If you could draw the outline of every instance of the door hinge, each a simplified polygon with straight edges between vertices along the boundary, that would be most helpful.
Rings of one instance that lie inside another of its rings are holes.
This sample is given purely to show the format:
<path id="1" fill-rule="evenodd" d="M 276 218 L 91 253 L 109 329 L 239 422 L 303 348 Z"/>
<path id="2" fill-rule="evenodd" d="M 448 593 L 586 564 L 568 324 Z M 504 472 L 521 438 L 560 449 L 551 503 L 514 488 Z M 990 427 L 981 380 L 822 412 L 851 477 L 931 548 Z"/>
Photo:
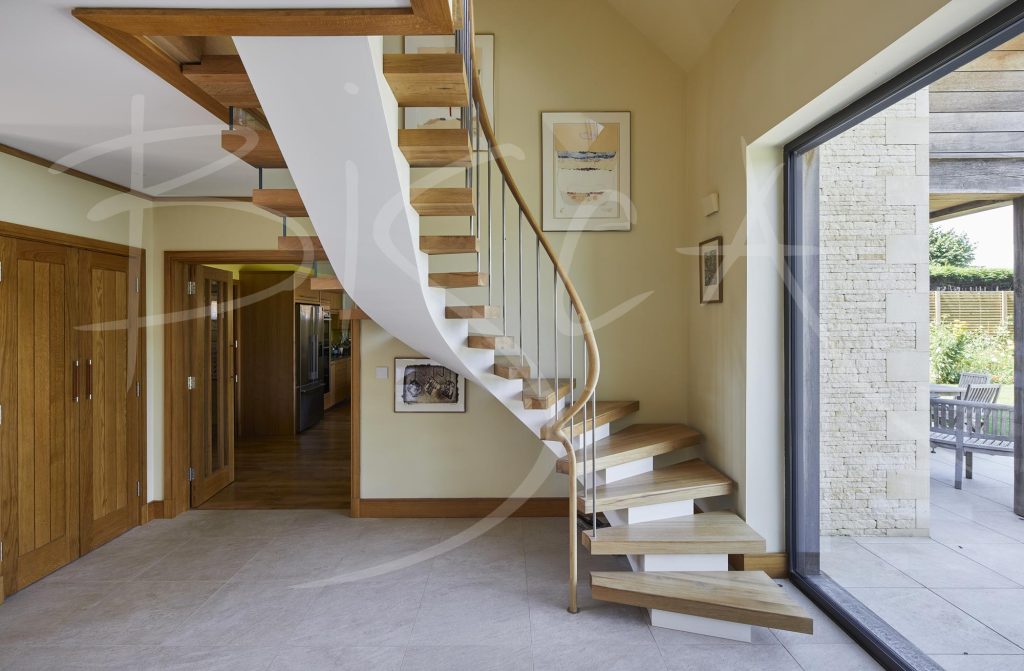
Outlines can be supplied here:
<path id="1" fill-rule="evenodd" d="M 2 425 L 3 421 L 3 407 L 1 403 L 0 405 L 0 425 Z M 236 377 L 237 379 L 237 374 Z"/>
<path id="2" fill-rule="evenodd" d="M 187 473 L 188 482 L 193 482 L 195 479 L 195 472 L 194 468 L 190 467 L 189 466 Z"/>
<path id="3" fill-rule="evenodd" d="M 0 563 L 4 562 L 3 561 L 4 549 L 4 545 L 2 540 L 0 540 Z"/>
<path id="4" fill-rule="evenodd" d="M 239 383 L 239 374 L 235 373 L 237 374 L 234 374 L 234 381 L 236 384 Z M 0 417 L 0 421 L 2 421 L 2 417 Z"/>
<path id="5" fill-rule="evenodd" d="M 136 381 L 135 389 L 137 398 L 141 398 L 141 383 L 140 381 Z"/>
<path id="6" fill-rule="evenodd" d="M 196 378 L 193 376 L 187 376 L 187 389 L 191 391 L 196 388 Z"/>
<path id="7" fill-rule="evenodd" d="M 196 295 L 197 291 L 196 281 L 187 281 L 187 295 Z"/>
<path id="8" fill-rule="evenodd" d="M 1 261 L 0 263 L 0 283 L 2 283 L 3 279 L 3 265 Z"/>
<path id="9" fill-rule="evenodd" d="M 141 285 L 141 280 L 140 275 L 136 277 L 135 285 L 135 289 L 136 293 L 140 293 Z"/>
<path id="10" fill-rule="evenodd" d="M 137 497 L 141 497 L 142 490 L 141 489 L 141 481 L 137 481 L 137 489 L 136 487 L 137 493 Z"/>

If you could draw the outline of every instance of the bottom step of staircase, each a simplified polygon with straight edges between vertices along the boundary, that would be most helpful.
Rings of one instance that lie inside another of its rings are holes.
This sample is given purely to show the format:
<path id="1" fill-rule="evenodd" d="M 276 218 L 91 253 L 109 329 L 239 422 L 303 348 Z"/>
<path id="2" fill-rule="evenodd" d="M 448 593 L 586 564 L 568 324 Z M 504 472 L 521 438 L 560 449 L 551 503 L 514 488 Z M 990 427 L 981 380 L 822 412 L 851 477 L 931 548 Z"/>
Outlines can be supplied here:
<path id="1" fill-rule="evenodd" d="M 813 619 L 797 604 L 767 575 L 759 571 L 723 571 L 719 572 L 595 572 L 591 574 L 592 595 L 594 599 L 680 614 L 692 617 L 786 630 L 808 634 L 813 632 Z"/>

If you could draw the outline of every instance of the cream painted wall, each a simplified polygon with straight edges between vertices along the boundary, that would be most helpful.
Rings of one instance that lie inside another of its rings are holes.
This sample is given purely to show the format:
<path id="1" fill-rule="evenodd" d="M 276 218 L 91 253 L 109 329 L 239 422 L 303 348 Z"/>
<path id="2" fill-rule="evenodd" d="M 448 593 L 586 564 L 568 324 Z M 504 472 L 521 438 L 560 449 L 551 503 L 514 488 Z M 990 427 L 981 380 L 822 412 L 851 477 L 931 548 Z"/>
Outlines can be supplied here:
<path id="1" fill-rule="evenodd" d="M 768 540 L 770 552 L 784 549 L 782 284 L 781 268 L 781 145 L 970 27 L 1006 1 L 966 2 L 962 0 L 866 0 L 862 2 L 819 2 L 808 0 L 742 0 L 685 81 L 686 163 L 681 213 L 688 246 L 713 235 L 724 234 L 727 247 L 724 305 L 702 307 L 688 300 L 686 320 L 689 337 L 687 371 L 702 384 L 691 394 L 689 417 L 706 434 L 708 458 L 739 482 L 738 508 Z M 699 199 L 712 190 L 720 194 L 720 213 L 704 218 Z M 684 297 L 696 293 L 696 276 L 686 273 Z M 756 258 L 746 258 L 748 239 L 757 241 Z"/>
<path id="2" fill-rule="evenodd" d="M 541 212 L 541 111 L 631 111 L 632 128 L 632 195 L 636 210 L 632 232 L 548 233 L 567 268 L 596 327 L 602 367 L 598 395 L 600 399 L 638 399 L 642 403 L 637 421 L 684 421 L 688 390 L 696 381 L 686 369 L 687 332 L 684 324 L 685 276 L 697 273 L 691 262 L 676 251 L 684 241 L 681 186 L 684 152 L 682 119 L 682 71 L 607 4 L 585 0 L 475 0 L 477 32 L 495 34 L 495 123 L 498 142 L 522 151 L 523 160 L 509 160 L 514 178 L 537 217 Z M 641 298 L 640 303 L 619 317 L 618 307 Z"/>
<path id="3" fill-rule="evenodd" d="M 441 498 L 565 496 L 567 489 L 566 477 L 554 474 L 554 456 L 512 414 L 485 389 L 472 385 L 467 386 L 467 413 L 400 414 L 394 412 L 395 358 L 420 356 L 372 322 L 363 322 L 360 341 L 362 410 L 361 445 L 361 493 L 363 498 Z M 387 377 L 381 380 L 375 376 L 378 366 L 387 369 Z"/>

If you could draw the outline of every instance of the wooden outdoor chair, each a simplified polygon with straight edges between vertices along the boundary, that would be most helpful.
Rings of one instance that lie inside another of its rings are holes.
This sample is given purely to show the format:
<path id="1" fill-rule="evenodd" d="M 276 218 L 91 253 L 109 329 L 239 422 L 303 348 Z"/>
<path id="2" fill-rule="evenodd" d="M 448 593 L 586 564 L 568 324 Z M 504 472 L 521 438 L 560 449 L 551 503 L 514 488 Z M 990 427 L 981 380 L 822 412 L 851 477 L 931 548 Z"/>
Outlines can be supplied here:
<path id="1" fill-rule="evenodd" d="M 964 388 L 974 385 L 981 384 L 991 384 L 991 375 L 983 373 L 966 372 L 962 372 L 959 377 L 958 386 Z"/>
<path id="2" fill-rule="evenodd" d="M 933 398 L 930 402 L 930 443 L 933 448 L 938 447 L 956 450 L 954 488 L 961 489 L 965 467 L 967 479 L 973 478 L 973 452 L 979 452 L 989 454 L 1009 456 L 1014 455 L 1013 416 L 1013 407 L 993 404 Z"/>
<path id="3" fill-rule="evenodd" d="M 961 400 L 978 403 L 990 404 L 994 404 L 998 398 L 1002 386 L 998 384 L 970 384 L 962 396 Z"/>

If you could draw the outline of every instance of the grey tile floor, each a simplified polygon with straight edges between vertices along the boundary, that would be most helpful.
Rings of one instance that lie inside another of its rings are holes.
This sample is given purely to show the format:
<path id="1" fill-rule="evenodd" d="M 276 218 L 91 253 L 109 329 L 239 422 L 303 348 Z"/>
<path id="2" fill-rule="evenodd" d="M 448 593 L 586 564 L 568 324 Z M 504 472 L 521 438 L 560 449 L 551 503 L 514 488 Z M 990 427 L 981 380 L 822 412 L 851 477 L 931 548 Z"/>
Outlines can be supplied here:
<path id="1" fill-rule="evenodd" d="M 0 609 L 0 671 L 98 669 L 427 671 L 616 670 L 842 671 L 879 668 L 853 643 L 788 583 L 780 583 L 815 614 L 815 636 L 757 629 L 755 644 L 742 644 L 650 627 L 639 609 L 591 601 L 586 587 L 581 587 L 582 612 L 574 616 L 565 612 L 565 521 L 556 519 L 511 519 L 464 544 L 434 556 L 415 555 L 471 526 L 471 520 L 356 520 L 328 511 L 193 511 L 172 520 L 158 520 L 129 533 L 8 599 Z M 619 558 L 590 558 L 584 553 L 583 570 L 627 568 Z M 338 584 L 310 583 L 357 572 L 361 579 Z M 399 567 L 383 575 L 373 569 L 390 562 Z"/>
<path id="2" fill-rule="evenodd" d="M 975 455 L 975 479 L 965 480 L 962 491 L 953 489 L 953 452 L 940 449 L 932 458 L 930 538 L 822 538 L 822 569 L 949 671 L 1024 671 L 1024 521 L 1012 513 L 1012 458 Z"/>

